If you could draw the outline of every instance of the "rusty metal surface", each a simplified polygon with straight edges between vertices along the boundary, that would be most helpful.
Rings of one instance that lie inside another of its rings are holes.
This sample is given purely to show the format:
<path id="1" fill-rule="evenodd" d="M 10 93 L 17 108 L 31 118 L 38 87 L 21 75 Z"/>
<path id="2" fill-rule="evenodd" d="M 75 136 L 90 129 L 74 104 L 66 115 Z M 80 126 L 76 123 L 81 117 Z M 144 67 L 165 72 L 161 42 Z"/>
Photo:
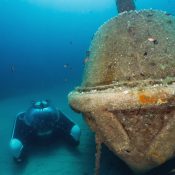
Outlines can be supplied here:
<path id="1" fill-rule="evenodd" d="M 90 60 L 85 68 L 84 77 L 83 81 L 80 87 L 71 92 L 68 97 L 70 106 L 76 111 L 82 113 L 85 119 L 90 126 L 97 134 L 101 143 L 105 143 L 108 147 L 112 151 L 129 165 L 132 170 L 137 174 L 146 172 L 164 163 L 175 155 L 175 68 L 175 49 L 172 47 L 175 46 L 175 19 L 163 12 L 157 11 L 147 10 L 138 12 L 134 11 L 124 13 L 110 20 L 100 27 L 96 34 L 94 39 L 91 44 L 90 49 Z"/>
<path id="2" fill-rule="evenodd" d="M 126 11 L 135 10 L 135 4 L 134 0 L 116 0 L 117 10 L 118 8 L 118 13 L 120 13 Z"/>

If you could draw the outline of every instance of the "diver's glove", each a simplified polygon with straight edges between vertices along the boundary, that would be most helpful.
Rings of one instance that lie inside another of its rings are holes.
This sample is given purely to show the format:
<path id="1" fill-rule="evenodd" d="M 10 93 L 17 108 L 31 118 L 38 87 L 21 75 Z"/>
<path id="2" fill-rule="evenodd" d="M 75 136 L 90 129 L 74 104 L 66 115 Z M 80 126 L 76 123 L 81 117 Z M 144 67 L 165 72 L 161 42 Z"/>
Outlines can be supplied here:
<path id="1" fill-rule="evenodd" d="M 14 159 L 18 162 L 22 161 L 21 156 L 22 156 L 23 148 L 24 147 L 22 143 L 19 139 L 13 138 L 10 140 L 10 149 Z"/>
<path id="2" fill-rule="evenodd" d="M 79 144 L 80 137 L 81 133 L 80 127 L 76 124 L 71 128 L 70 134 L 74 140 L 75 142 L 75 143 Z"/>

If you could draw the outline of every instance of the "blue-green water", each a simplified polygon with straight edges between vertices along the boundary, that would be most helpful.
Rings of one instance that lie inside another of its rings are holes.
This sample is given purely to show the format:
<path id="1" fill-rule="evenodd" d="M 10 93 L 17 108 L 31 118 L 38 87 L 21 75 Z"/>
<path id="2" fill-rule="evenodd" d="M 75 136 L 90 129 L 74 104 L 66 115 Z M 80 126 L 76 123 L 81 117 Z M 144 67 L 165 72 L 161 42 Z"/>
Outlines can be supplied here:
<path id="1" fill-rule="evenodd" d="M 20 0 L 1 0 L 0 5 L 0 99 L 0 175 L 67 175 L 71 174 L 80 175 L 93 175 L 95 156 L 95 148 L 94 135 L 88 127 L 80 115 L 73 112 L 68 105 L 67 98 L 67 93 L 81 82 L 84 65 L 83 61 L 94 33 L 100 25 L 113 16 L 117 15 L 117 12 L 114 0 L 90 0 L 86 2 L 85 0 Z M 21 165 L 17 165 L 12 161 L 8 146 L 13 125 L 13 122 L 17 113 L 28 108 L 32 100 L 41 99 L 49 99 L 69 117 L 79 124 L 82 129 L 82 134 L 79 147 L 75 149 L 65 143 L 60 142 L 55 146 L 46 146 L 42 148 L 32 150 L 31 155 L 25 163 Z M 103 148 L 101 168 L 100 175 L 126 175 L 131 174 L 128 168 L 111 153 L 107 148 Z M 150 8 L 163 10 L 175 15 L 175 0 L 136 0 L 136 9 L 146 9 Z"/>

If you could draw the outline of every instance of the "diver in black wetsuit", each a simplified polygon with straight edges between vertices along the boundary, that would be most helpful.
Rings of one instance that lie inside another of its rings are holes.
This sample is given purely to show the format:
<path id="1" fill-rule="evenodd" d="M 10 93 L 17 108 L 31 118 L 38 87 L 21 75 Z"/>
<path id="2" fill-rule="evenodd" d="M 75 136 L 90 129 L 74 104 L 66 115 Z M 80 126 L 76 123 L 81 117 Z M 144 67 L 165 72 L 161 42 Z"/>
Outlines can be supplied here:
<path id="1" fill-rule="evenodd" d="M 22 161 L 26 146 L 36 139 L 53 137 L 57 139 L 60 134 L 65 137 L 68 138 L 69 141 L 75 145 L 78 145 L 81 132 L 79 126 L 66 117 L 62 112 L 51 106 L 49 102 L 46 100 L 41 100 L 43 101 L 38 101 L 33 103 L 31 107 L 25 112 L 22 112 L 17 115 L 14 126 L 12 136 L 10 142 L 10 148 L 14 159 L 18 162 Z"/>

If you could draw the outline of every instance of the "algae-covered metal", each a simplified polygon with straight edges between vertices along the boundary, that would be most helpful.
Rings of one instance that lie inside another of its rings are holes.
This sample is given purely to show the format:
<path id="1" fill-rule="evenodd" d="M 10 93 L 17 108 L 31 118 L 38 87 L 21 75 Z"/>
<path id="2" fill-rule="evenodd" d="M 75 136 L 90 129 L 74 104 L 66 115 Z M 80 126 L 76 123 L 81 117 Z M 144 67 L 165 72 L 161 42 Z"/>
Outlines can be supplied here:
<path id="1" fill-rule="evenodd" d="M 161 11 L 144 10 L 142 11 L 132 11 L 123 13 L 118 16 L 111 19 L 99 28 L 95 35 L 90 47 L 90 53 L 89 60 L 86 65 L 83 80 L 81 86 L 70 92 L 68 97 L 70 106 L 77 111 L 83 113 L 84 118 L 98 137 L 99 143 L 105 143 L 113 152 L 127 163 L 135 173 L 141 173 L 146 172 L 155 167 L 158 166 L 174 156 L 175 148 L 175 18 Z"/>

